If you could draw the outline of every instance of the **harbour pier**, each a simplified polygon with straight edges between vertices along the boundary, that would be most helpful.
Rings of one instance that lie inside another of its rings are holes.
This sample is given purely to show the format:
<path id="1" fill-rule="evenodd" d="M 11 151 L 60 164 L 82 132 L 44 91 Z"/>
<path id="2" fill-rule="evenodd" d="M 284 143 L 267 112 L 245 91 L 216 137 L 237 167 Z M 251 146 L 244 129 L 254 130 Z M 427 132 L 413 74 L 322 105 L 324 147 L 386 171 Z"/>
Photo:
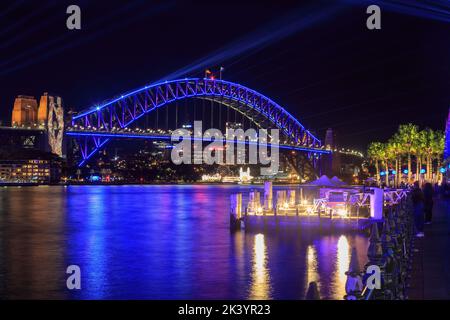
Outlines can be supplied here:
<path id="1" fill-rule="evenodd" d="M 230 222 L 230 229 L 234 231 L 242 229 L 249 231 L 260 231 L 280 228 L 285 229 L 302 230 L 302 232 L 321 230 L 322 231 L 357 231 L 366 230 L 375 222 L 383 222 L 383 212 L 386 207 L 397 204 L 407 197 L 407 191 L 400 189 L 385 190 L 378 188 L 361 189 L 357 187 L 319 188 L 317 192 L 317 197 L 310 198 L 304 197 L 305 193 L 303 187 L 276 190 L 274 199 L 272 182 L 266 181 L 264 185 L 264 193 L 261 202 L 261 194 L 259 190 L 250 190 L 247 203 L 243 203 L 243 197 L 241 193 L 231 195 Z"/>

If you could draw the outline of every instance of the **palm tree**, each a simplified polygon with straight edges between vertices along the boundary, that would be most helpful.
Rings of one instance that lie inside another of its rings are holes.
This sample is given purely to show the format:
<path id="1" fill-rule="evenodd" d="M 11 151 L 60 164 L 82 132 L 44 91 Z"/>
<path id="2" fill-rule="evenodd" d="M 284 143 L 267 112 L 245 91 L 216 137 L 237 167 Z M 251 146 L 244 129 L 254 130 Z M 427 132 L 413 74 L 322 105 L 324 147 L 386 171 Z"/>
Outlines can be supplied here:
<path id="1" fill-rule="evenodd" d="M 434 131 L 428 128 L 421 131 L 420 132 L 418 126 L 411 124 L 399 125 L 398 132 L 393 135 L 386 144 L 379 142 L 374 142 L 369 144 L 367 154 L 374 164 L 376 169 L 376 176 L 377 182 L 380 182 L 380 171 L 382 167 L 385 167 L 386 174 L 385 179 L 387 185 L 389 181 L 389 164 L 392 160 L 395 172 L 394 183 L 397 187 L 401 179 L 402 161 L 406 156 L 408 168 L 408 182 L 412 182 L 412 161 L 414 156 L 416 164 L 416 179 L 419 180 L 422 164 L 426 164 L 426 173 L 423 177 L 429 181 L 434 180 L 432 172 L 436 172 L 435 178 L 440 182 L 441 176 L 440 168 L 442 163 L 442 155 L 444 151 L 445 139 L 443 132 L 439 131 Z M 435 170 L 434 164 L 437 164 L 437 169 Z"/>
<path id="2" fill-rule="evenodd" d="M 424 178 L 428 181 L 434 181 L 433 176 L 433 172 L 436 172 L 436 177 L 438 181 L 440 179 L 440 175 L 441 157 L 443 153 L 444 147 L 444 134 L 440 131 L 434 131 L 431 129 L 427 128 L 419 132 L 417 142 L 417 151 L 416 155 L 418 164 L 417 170 L 418 174 L 422 164 L 424 160 L 426 167 L 426 172 Z M 437 162 L 437 169 L 435 170 L 433 163 Z"/>
<path id="3" fill-rule="evenodd" d="M 427 180 L 430 181 L 433 179 L 433 172 L 434 170 L 433 165 L 433 161 L 435 154 L 435 150 L 437 146 L 436 139 L 436 135 L 434 131 L 430 129 L 427 129 L 428 133 L 428 145 L 429 155 L 427 159 Z"/>
<path id="4" fill-rule="evenodd" d="M 442 157 L 444 152 L 445 146 L 445 136 L 443 132 L 438 130 L 434 132 L 434 138 L 433 147 L 432 158 L 433 160 L 437 160 L 437 171 L 436 169 L 437 182 L 441 181 L 441 178 L 442 174 L 440 170 L 442 163 Z"/>
<path id="5" fill-rule="evenodd" d="M 431 181 L 433 177 L 433 160 L 437 158 L 439 154 L 437 151 L 438 147 L 438 140 L 436 134 L 436 132 L 428 128 L 427 128 L 419 133 L 423 136 L 420 141 L 424 140 L 422 145 L 425 158 L 427 171 L 426 170 L 425 179 Z"/>
<path id="6" fill-rule="evenodd" d="M 398 131 L 398 135 L 399 143 L 401 144 L 403 152 L 407 156 L 408 166 L 408 181 L 411 182 L 411 163 L 412 159 L 411 158 L 414 153 L 416 149 L 416 145 L 418 137 L 419 130 L 417 125 L 414 125 L 410 123 L 405 125 L 400 125 Z"/>
<path id="7" fill-rule="evenodd" d="M 394 134 L 394 136 L 390 139 L 389 140 L 387 144 L 387 151 L 390 159 L 394 160 L 395 166 L 394 164 L 394 169 L 396 173 L 394 176 L 394 185 L 397 186 L 399 185 L 401 173 L 400 174 L 401 168 L 401 164 L 402 146 L 399 139 L 398 134 Z"/>
<path id="8" fill-rule="evenodd" d="M 416 180 L 420 180 L 420 172 L 422 168 L 422 165 L 425 159 L 425 164 L 427 165 L 426 161 L 427 157 L 427 151 L 428 151 L 427 147 L 429 143 L 428 142 L 428 132 L 425 130 L 421 130 L 418 134 L 415 145 L 416 167 Z"/>
<path id="9" fill-rule="evenodd" d="M 379 184 L 380 171 L 379 170 L 379 161 L 381 160 L 382 150 L 383 148 L 382 143 L 378 142 L 373 142 L 369 144 L 367 152 L 368 157 L 372 160 L 375 165 L 376 173 L 376 179 Z"/>
<path id="10" fill-rule="evenodd" d="M 387 143 L 383 143 L 381 144 L 380 157 L 381 159 L 385 169 L 385 183 L 387 187 L 389 184 L 389 160 L 391 159 L 391 155 L 389 153 L 388 145 Z"/>

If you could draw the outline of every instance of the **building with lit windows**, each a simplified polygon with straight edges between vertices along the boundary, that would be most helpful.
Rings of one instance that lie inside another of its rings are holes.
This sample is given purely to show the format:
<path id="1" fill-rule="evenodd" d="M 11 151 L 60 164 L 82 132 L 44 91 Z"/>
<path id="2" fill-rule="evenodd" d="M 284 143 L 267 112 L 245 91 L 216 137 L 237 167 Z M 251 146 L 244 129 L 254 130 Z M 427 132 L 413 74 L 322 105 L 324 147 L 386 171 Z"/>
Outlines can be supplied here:
<path id="1" fill-rule="evenodd" d="M 47 184 L 51 182 L 51 166 L 49 160 L 0 160 L 0 183 L 17 183 L 19 184 L 26 183 Z"/>
<path id="2" fill-rule="evenodd" d="M 58 183 L 61 179 L 63 164 L 63 160 L 54 154 L 31 148 L 25 148 L 10 146 L 0 146 L 0 185 L 19 184 L 49 184 Z"/>

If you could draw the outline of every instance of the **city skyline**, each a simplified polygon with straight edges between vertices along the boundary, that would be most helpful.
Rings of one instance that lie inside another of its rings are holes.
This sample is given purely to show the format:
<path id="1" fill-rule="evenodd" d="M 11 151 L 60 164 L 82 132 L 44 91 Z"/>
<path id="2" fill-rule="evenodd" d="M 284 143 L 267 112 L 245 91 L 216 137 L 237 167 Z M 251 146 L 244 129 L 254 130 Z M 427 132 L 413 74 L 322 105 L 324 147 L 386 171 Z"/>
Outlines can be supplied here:
<path id="1" fill-rule="evenodd" d="M 399 123 L 413 122 L 425 127 L 443 130 L 448 109 L 445 75 L 449 65 L 445 57 L 449 49 L 437 40 L 448 32 L 443 22 L 427 17 L 399 14 L 390 10 L 383 10 L 383 26 L 381 30 L 370 31 L 365 28 L 365 6 L 344 6 L 337 0 L 331 4 L 306 2 L 301 5 L 288 4 L 288 8 L 276 8 L 272 5 L 243 4 L 237 14 L 245 16 L 253 12 L 252 20 L 243 18 L 230 26 L 223 17 L 231 9 L 217 4 L 197 3 L 190 5 L 178 2 L 153 5 L 133 2 L 126 6 L 118 2 L 111 3 L 109 8 L 80 2 L 83 15 L 82 30 L 69 32 L 65 27 L 63 5 L 47 4 L 46 10 L 29 5 L 27 18 L 37 22 L 35 30 L 22 30 L 24 19 L 20 19 L 4 31 L 3 69 L 0 79 L 3 90 L 0 118 L 4 124 L 9 122 L 12 104 L 17 95 L 39 95 L 44 92 L 61 96 L 66 107 L 79 111 L 141 86 L 180 72 L 180 76 L 204 76 L 203 62 L 218 75 L 220 66 L 224 66 L 223 79 L 247 85 L 273 98 L 301 121 L 309 129 L 324 140 L 326 128 L 330 127 L 339 134 L 341 144 L 363 150 L 376 135 L 381 141 L 395 131 Z M 191 37 L 180 37 L 180 25 L 192 25 Z M 308 13 L 313 17 L 302 24 L 291 16 L 300 13 Z M 146 16 L 132 18 L 130 10 L 141 6 L 146 12 Z M 116 24 L 104 26 L 99 21 L 121 15 Z M 259 36 L 264 45 L 254 48 L 255 40 L 247 35 Z M 151 32 L 164 25 L 164 37 Z M 275 34 L 267 28 L 274 25 L 279 26 L 281 31 Z M 198 67 L 186 68 L 190 61 L 198 61 Z M 146 41 L 141 38 L 148 33 L 154 41 Z M 202 26 L 203 40 L 195 31 Z M 66 70 L 56 77 L 52 76 L 58 70 Z M 196 18 L 202 15 L 206 17 L 203 21 Z M 435 112 L 423 112 L 431 107 Z M 19 48 L 21 54 L 13 55 Z M 40 79 L 28 82 L 24 79 Z M 6 20 L 15 16 L 7 15 Z M 157 44 L 157 51 L 152 44 Z"/>

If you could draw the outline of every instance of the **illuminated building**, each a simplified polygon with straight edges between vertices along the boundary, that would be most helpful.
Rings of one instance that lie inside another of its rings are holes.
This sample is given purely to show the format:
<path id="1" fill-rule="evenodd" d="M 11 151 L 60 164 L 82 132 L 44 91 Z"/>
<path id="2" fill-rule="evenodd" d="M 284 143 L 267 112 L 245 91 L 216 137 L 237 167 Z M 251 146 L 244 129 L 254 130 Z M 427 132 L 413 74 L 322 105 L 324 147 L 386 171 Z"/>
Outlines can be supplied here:
<path id="1" fill-rule="evenodd" d="M 34 97 L 30 96 L 19 95 L 15 100 L 13 109 L 11 122 L 13 127 L 31 127 L 46 130 L 48 143 L 49 151 L 61 157 L 63 154 L 64 119 L 64 111 L 61 98 L 50 96 L 46 92 L 41 96 L 38 107 L 37 101 Z"/>
<path id="2" fill-rule="evenodd" d="M 240 181 L 239 177 L 231 176 L 225 176 L 222 178 L 222 182 L 225 183 L 236 183 Z"/>
<path id="3" fill-rule="evenodd" d="M 37 119 L 38 109 L 37 102 L 35 98 L 31 96 L 20 95 L 15 99 L 12 114 L 12 126 L 35 126 L 37 123 Z"/>
<path id="4" fill-rule="evenodd" d="M 49 160 L 0 160 L 0 183 L 27 183 L 46 184 L 51 182 L 51 168 Z"/>
<path id="5" fill-rule="evenodd" d="M 208 174 L 202 175 L 201 180 L 203 182 L 220 182 L 222 178 L 220 175 L 220 174 L 217 173 L 213 175 L 206 175 Z"/>

